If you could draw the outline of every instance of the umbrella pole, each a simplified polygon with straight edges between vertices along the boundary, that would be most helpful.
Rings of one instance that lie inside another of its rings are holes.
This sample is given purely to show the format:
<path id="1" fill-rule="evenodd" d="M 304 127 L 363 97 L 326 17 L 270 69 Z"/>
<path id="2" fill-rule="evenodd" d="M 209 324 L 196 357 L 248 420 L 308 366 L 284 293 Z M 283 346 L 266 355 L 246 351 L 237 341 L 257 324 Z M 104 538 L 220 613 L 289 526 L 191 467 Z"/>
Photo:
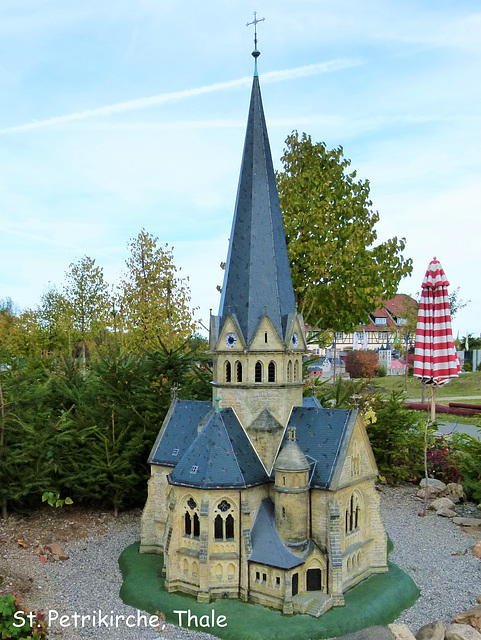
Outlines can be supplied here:
<path id="1" fill-rule="evenodd" d="M 432 391 L 431 404 L 431 422 L 434 423 L 436 419 L 436 385 L 433 385 Z"/>

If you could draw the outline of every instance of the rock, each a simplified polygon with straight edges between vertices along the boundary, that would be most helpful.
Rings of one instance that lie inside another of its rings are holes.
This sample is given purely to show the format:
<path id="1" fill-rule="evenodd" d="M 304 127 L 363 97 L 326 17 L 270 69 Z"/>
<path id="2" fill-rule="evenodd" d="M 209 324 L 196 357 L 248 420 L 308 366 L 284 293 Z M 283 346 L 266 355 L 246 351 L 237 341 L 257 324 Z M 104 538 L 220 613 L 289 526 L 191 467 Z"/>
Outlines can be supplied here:
<path id="1" fill-rule="evenodd" d="M 440 491 L 444 491 L 446 489 L 447 485 L 443 482 L 439 480 L 433 478 L 429 478 L 428 477 L 427 482 L 428 487 L 434 487 L 440 490 Z M 419 486 L 423 489 L 426 485 L 426 480 L 424 477 L 420 482 Z"/>
<path id="2" fill-rule="evenodd" d="M 442 492 L 442 496 L 449 497 L 456 503 L 464 499 L 465 496 L 462 485 L 458 483 L 448 483 L 445 490 Z"/>
<path id="3" fill-rule="evenodd" d="M 53 555 L 60 556 L 65 554 L 59 544 L 55 543 L 50 543 L 52 544 L 46 544 L 44 548 L 50 551 L 51 554 Z"/>
<path id="4" fill-rule="evenodd" d="M 408 625 L 398 623 L 394 623 L 387 626 L 396 639 L 397 640 L 416 640 L 415 637 L 407 626 Z"/>
<path id="5" fill-rule="evenodd" d="M 481 605 L 477 605 L 455 616 L 452 621 L 453 623 L 464 624 L 469 625 L 474 628 L 479 632 L 481 632 Z"/>
<path id="6" fill-rule="evenodd" d="M 481 634 L 471 626 L 463 624 L 452 624 L 446 629 L 445 634 L 445 640 L 481 640 Z"/>
<path id="7" fill-rule="evenodd" d="M 479 604 L 481 604 L 481 595 L 478 595 L 476 599 Z"/>
<path id="8" fill-rule="evenodd" d="M 440 495 L 441 491 L 441 490 L 435 487 L 432 487 L 428 486 L 427 490 L 423 489 L 425 488 L 419 490 L 416 494 L 418 498 L 424 499 L 425 495 L 426 491 L 427 492 L 427 499 L 432 499 L 436 498 Z"/>
<path id="9" fill-rule="evenodd" d="M 439 621 L 435 621 L 437 622 L 430 623 L 420 628 L 416 635 L 416 640 L 444 640 L 445 636 L 445 627 L 443 623 Z"/>
<path id="10" fill-rule="evenodd" d="M 479 559 L 481 559 L 481 540 L 474 545 L 472 552 L 475 557 Z M 480 602 L 481 604 L 481 596 L 478 596 L 478 602 Z"/>
<path id="11" fill-rule="evenodd" d="M 451 518 L 456 517 L 457 514 L 454 510 L 444 507 L 441 508 L 436 511 L 436 515 Z"/>
<path id="12" fill-rule="evenodd" d="M 437 498 L 431 503 L 429 508 L 436 510 L 436 511 L 440 509 L 445 508 L 452 510 L 454 509 L 455 505 L 449 498 Z"/>
<path id="13" fill-rule="evenodd" d="M 461 517 L 457 517 L 453 519 L 454 523 L 462 526 L 481 527 L 481 519 L 477 518 Z"/>

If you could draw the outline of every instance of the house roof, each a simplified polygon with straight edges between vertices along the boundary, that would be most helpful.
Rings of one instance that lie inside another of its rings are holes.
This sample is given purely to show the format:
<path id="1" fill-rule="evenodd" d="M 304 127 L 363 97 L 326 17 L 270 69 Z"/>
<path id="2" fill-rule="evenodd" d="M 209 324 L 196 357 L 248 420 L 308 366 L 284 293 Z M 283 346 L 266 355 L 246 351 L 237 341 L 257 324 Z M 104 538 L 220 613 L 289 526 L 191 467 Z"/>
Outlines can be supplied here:
<path id="1" fill-rule="evenodd" d="M 251 342 L 263 317 L 267 315 L 281 338 L 285 339 L 288 315 L 296 312 L 296 307 L 281 213 L 260 90 L 259 79 L 256 75 L 253 80 L 250 106 L 233 225 L 231 233 L 219 311 L 221 318 L 221 329 L 230 313 L 235 316 L 247 345 Z"/>
<path id="2" fill-rule="evenodd" d="M 198 434 L 198 426 L 204 421 L 206 416 L 212 409 L 212 403 L 208 401 L 183 400 L 175 399 L 170 407 L 149 457 L 148 462 L 152 464 L 175 466 L 185 453 Z"/>
<path id="3" fill-rule="evenodd" d="M 357 412 L 353 410 L 293 407 L 287 428 L 295 427 L 297 442 L 304 455 L 316 461 L 315 468 L 311 477 L 311 486 L 325 489 L 329 488 L 350 421 L 356 418 Z M 287 432 L 284 437 L 283 444 L 287 442 Z"/>
<path id="4" fill-rule="evenodd" d="M 169 483 L 176 485 L 203 488 L 243 488 L 260 484 L 269 480 L 265 469 L 232 408 L 227 408 L 213 414 L 187 450 L 182 458 L 169 476 Z"/>
<path id="5" fill-rule="evenodd" d="M 275 509 L 274 504 L 270 498 L 266 498 L 261 501 L 251 533 L 252 551 L 249 557 L 249 561 L 284 569 L 290 569 L 304 563 L 303 559 L 293 554 L 281 540 L 275 526 Z"/>
<path id="6" fill-rule="evenodd" d="M 274 470 L 285 471 L 307 471 L 310 469 L 310 465 L 296 441 L 288 440 L 282 446 L 274 465 Z"/>

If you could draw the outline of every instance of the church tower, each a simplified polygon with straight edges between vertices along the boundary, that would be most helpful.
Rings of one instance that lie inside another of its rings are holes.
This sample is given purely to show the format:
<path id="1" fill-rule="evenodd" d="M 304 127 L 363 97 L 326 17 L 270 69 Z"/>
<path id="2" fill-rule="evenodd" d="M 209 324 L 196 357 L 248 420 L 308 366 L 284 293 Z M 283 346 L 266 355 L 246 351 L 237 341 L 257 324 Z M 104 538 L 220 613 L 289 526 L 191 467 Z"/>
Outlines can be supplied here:
<path id="1" fill-rule="evenodd" d="M 266 468 L 270 472 L 293 406 L 302 406 L 302 357 L 307 348 L 303 321 L 296 308 L 285 237 L 257 71 L 257 58 L 259 53 L 256 49 L 253 53 L 256 63 L 235 211 L 218 316 L 210 316 L 210 348 L 214 363 L 213 396 L 220 399 L 221 408 L 232 407 L 254 445 Z"/>

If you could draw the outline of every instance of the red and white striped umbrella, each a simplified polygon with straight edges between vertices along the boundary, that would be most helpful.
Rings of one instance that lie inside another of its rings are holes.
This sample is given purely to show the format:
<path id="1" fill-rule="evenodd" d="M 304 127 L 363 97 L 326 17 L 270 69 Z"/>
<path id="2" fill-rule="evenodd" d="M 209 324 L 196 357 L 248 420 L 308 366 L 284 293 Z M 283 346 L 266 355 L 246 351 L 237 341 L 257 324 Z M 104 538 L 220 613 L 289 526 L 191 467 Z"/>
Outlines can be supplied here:
<path id="1" fill-rule="evenodd" d="M 415 345 L 415 353 L 413 375 L 419 378 L 425 383 L 433 386 L 432 412 L 433 421 L 435 418 L 435 388 L 448 382 L 453 377 L 458 377 L 461 370 L 454 343 L 451 324 L 450 307 L 447 288 L 449 283 L 440 263 L 435 257 L 429 265 L 422 284 L 422 292 L 418 315 Z"/>

